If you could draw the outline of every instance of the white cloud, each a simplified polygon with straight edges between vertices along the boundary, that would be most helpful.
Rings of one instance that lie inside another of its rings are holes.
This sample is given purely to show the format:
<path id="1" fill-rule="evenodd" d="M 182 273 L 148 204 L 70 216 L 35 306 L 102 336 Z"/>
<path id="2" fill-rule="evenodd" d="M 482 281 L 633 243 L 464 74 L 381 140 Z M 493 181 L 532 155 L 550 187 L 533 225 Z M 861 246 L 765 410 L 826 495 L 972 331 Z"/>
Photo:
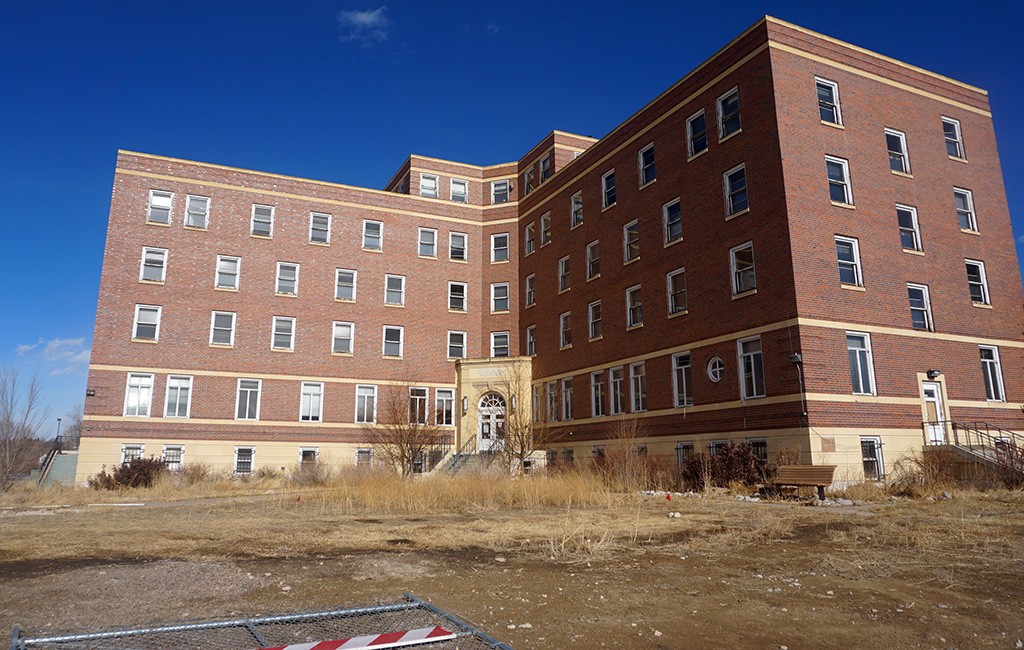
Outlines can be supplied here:
<path id="1" fill-rule="evenodd" d="M 16 346 L 15 351 L 19 356 L 27 356 L 42 360 L 54 366 L 50 373 L 53 376 L 76 373 L 83 370 L 90 358 L 91 349 L 85 346 L 85 338 L 56 338 L 48 340 L 40 338 L 33 344 L 23 344 Z M 35 354 L 29 355 L 33 350 Z"/>
<path id="2" fill-rule="evenodd" d="M 494 23 L 488 23 L 485 25 L 485 29 L 488 33 L 493 34 L 497 33 L 499 31 L 499 27 Z"/>
<path id="3" fill-rule="evenodd" d="M 45 341 L 41 337 L 36 343 L 32 344 L 23 344 L 16 346 L 15 351 L 18 356 L 23 356 L 37 347 Z"/>
<path id="4" fill-rule="evenodd" d="M 360 43 L 364 48 L 388 40 L 391 21 L 385 14 L 387 6 L 381 6 L 376 9 L 359 11 L 340 11 L 337 17 L 342 32 L 339 36 L 339 41 L 343 43 L 352 42 Z"/>
<path id="5" fill-rule="evenodd" d="M 1017 239 L 1018 243 L 1024 244 L 1024 235 L 1022 235 Z"/>

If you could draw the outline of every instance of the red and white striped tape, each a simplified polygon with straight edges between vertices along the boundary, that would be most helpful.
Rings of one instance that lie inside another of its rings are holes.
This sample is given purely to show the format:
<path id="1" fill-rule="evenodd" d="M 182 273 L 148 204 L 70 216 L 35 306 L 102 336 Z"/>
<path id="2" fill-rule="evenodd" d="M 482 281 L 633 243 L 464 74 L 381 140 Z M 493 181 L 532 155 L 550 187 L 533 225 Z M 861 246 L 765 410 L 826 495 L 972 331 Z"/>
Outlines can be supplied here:
<path id="1" fill-rule="evenodd" d="M 323 641 L 291 645 L 272 648 L 265 650 L 353 650 L 394 648 L 428 643 L 456 638 L 456 634 L 438 626 L 411 630 L 361 636 L 344 639 Z"/>

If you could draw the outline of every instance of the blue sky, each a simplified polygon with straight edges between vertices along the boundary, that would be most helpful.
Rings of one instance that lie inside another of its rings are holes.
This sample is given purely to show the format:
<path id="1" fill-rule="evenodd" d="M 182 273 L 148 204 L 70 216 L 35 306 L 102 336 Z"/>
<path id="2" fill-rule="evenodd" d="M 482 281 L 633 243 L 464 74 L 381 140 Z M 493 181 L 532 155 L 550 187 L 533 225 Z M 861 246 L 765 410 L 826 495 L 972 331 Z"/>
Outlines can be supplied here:
<path id="1" fill-rule="evenodd" d="M 383 187 L 409 152 L 484 165 L 514 160 L 553 128 L 600 137 L 766 13 L 989 90 L 1019 256 L 1024 248 L 1024 57 L 1018 41 L 1024 21 L 1024 3 L 948 2 L 742 2 L 720 7 L 697 2 L 589 3 L 373 2 L 0 2 L 0 224 L 0 311 L 0 363 L 41 380 L 54 419 L 83 401 L 116 150 L 120 148 L 371 187 Z"/>

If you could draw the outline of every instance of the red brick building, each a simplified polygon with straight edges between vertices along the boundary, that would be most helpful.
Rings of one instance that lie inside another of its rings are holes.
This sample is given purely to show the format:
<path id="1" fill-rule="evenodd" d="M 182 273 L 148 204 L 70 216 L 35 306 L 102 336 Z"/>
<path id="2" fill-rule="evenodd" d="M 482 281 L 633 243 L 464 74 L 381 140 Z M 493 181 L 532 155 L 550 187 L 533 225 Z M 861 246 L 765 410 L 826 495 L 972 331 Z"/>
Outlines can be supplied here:
<path id="1" fill-rule="evenodd" d="M 382 191 L 121 151 L 118 156 L 90 372 L 78 480 L 134 454 L 163 455 L 175 463 L 199 460 L 243 472 L 318 458 L 349 464 L 369 459 L 366 430 L 386 388 L 408 391 L 416 412 L 456 431 L 458 444 L 481 436 L 480 399 L 490 388 L 479 367 L 456 360 L 532 355 L 532 408 L 558 435 L 548 454 L 573 461 L 596 454 L 627 423 L 650 453 L 684 455 L 728 441 L 747 440 L 768 457 L 787 447 L 808 462 L 839 464 L 842 479 L 883 474 L 896 458 L 951 435 L 950 422 L 978 421 L 1007 430 L 1022 430 L 1024 346 L 1021 284 L 987 96 L 979 89 L 771 18 L 764 18 L 600 140 L 554 131 L 516 162 L 481 167 L 411 155 Z"/>

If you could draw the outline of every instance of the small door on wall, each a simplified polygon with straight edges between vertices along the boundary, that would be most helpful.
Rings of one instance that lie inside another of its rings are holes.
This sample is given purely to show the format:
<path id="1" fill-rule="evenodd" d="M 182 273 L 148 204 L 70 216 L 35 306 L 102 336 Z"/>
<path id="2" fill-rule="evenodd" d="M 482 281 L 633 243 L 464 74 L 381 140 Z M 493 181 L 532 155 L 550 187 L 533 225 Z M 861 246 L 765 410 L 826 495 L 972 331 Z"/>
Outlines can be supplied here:
<path id="1" fill-rule="evenodd" d="M 944 411 L 942 403 L 942 395 L 941 384 L 937 382 L 922 382 L 922 391 L 924 403 L 925 423 L 928 439 L 931 444 L 946 444 L 946 423 L 944 419 Z"/>

